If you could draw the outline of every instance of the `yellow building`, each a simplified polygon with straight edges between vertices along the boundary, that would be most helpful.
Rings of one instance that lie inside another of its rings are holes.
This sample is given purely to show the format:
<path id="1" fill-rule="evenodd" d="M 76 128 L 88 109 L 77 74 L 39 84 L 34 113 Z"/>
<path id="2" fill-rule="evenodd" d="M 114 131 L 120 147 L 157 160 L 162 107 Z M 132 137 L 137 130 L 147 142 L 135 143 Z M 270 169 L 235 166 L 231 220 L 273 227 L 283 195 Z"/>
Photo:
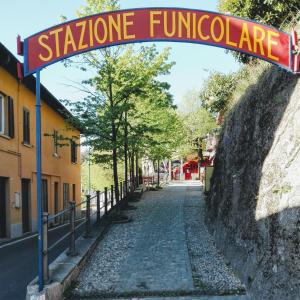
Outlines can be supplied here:
<path id="1" fill-rule="evenodd" d="M 36 151 L 35 128 L 35 76 L 30 76 L 19 82 L 17 75 L 17 60 L 0 42 L 0 239 L 17 237 L 37 229 L 36 177 Z M 80 153 L 79 142 L 80 132 L 76 129 L 70 129 L 66 122 L 66 118 L 71 113 L 42 85 L 41 92 L 42 105 L 41 109 L 42 123 L 42 190 L 43 210 L 52 214 L 67 207 L 69 200 L 79 202 L 81 190 L 80 183 L 80 163 L 79 159 Z"/>

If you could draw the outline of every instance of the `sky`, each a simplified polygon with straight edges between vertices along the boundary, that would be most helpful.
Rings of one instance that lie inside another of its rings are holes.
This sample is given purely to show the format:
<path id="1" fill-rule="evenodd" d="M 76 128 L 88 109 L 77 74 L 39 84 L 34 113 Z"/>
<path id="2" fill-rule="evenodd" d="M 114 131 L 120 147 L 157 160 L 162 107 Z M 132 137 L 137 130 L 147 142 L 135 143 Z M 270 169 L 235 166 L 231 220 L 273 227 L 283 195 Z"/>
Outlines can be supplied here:
<path id="1" fill-rule="evenodd" d="M 239 66 L 235 61 L 231 55 L 226 53 L 224 49 L 216 48 L 202 45 L 198 45 L 183 43 L 171 43 L 161 42 L 157 44 L 159 49 L 166 47 L 172 47 L 170 60 L 175 61 L 176 65 L 172 69 L 171 74 L 161 79 L 171 84 L 171 92 L 174 97 L 174 102 L 179 105 L 183 98 L 192 90 L 199 90 L 203 82 L 208 76 L 210 71 L 220 71 L 226 73 L 237 70 Z M 0 20 L 0 41 L 16 56 L 16 36 L 19 34 L 23 38 L 33 34 L 56 24 L 60 22 L 60 16 L 65 16 L 70 20 L 76 18 L 76 11 L 86 2 L 83 0 L 28 0 L 24 1 L 20 0 L 12 0 L 6 1 L 2 0 L 1 7 L 2 12 Z M 75 101 L 82 97 L 75 89 L 67 86 L 72 81 L 80 81 L 85 77 L 82 72 L 65 68 L 61 62 L 45 68 L 41 73 L 41 82 L 59 99 L 69 99 Z M 120 0 L 121 8 L 156 7 L 181 7 L 217 11 L 217 0 L 141 0 Z M 21 61 L 23 57 L 18 57 Z"/>

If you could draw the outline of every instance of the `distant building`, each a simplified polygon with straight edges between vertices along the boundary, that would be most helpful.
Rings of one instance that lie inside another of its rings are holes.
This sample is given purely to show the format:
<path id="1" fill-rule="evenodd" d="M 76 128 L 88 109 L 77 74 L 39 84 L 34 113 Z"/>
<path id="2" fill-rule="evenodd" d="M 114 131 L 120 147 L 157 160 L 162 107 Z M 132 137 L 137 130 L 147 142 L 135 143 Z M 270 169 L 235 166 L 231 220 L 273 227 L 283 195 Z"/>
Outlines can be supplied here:
<path id="1" fill-rule="evenodd" d="M 36 149 L 35 126 L 35 76 L 30 76 L 19 82 L 17 75 L 17 60 L 0 42 L 0 238 L 11 238 L 18 237 L 27 232 L 35 231 L 37 227 L 36 175 Z M 66 116 L 70 114 L 66 108 L 42 85 L 41 92 L 42 105 L 41 109 L 42 117 L 42 192 L 43 210 L 53 214 L 67 207 L 69 200 L 79 202 L 81 197 L 80 184 L 80 164 L 79 157 L 80 153 L 79 142 L 80 132 L 76 129 L 67 129 Z M 61 137 L 65 138 L 62 142 Z"/>

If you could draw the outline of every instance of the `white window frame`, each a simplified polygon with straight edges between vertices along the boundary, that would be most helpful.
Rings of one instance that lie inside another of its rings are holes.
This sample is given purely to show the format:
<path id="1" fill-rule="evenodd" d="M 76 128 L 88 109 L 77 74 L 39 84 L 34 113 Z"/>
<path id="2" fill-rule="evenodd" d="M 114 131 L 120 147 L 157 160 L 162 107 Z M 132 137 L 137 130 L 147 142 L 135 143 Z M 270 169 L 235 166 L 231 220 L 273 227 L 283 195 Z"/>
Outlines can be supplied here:
<path id="1" fill-rule="evenodd" d="M 4 95 L 0 93 L 0 97 L 1 101 L 0 105 L 1 105 L 2 118 L 2 122 L 1 126 L 0 133 L 1 134 L 3 135 L 5 132 L 5 99 Z"/>

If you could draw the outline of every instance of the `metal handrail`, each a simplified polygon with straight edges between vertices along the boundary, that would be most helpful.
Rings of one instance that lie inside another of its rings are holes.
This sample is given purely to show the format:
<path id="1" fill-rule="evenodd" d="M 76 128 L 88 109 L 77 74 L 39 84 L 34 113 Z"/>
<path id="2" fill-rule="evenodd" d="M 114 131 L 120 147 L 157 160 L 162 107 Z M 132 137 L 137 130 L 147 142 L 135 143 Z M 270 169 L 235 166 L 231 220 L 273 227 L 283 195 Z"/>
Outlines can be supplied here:
<path id="1" fill-rule="evenodd" d="M 79 203 L 69 202 L 69 207 L 53 215 L 49 216 L 48 213 L 44 213 L 43 222 L 44 233 L 43 248 L 44 277 L 48 278 L 49 271 L 48 254 L 51 251 L 66 239 L 70 237 L 70 241 L 68 254 L 72 256 L 76 255 L 75 242 L 76 236 L 76 232 L 81 226 L 85 225 L 85 232 L 84 237 L 87 238 L 91 237 L 91 232 L 92 230 L 91 225 L 92 217 L 97 215 L 95 223 L 100 223 L 100 219 L 104 217 L 122 201 L 125 199 L 129 190 L 125 188 L 125 182 L 119 182 L 120 186 L 119 199 L 116 199 L 113 185 L 111 185 L 110 189 L 106 188 L 103 192 L 97 190 L 95 195 L 86 195 L 86 199 L 85 199 Z M 50 222 L 59 217 L 67 213 L 69 213 L 68 220 L 65 224 L 70 226 L 70 231 L 65 234 L 48 247 L 48 230 Z M 85 209 L 85 217 L 76 218 L 76 209 L 83 204 L 86 204 Z M 131 191 L 132 186 L 128 181 L 127 183 Z M 79 220 L 79 224 L 75 225 Z"/>
<path id="2" fill-rule="evenodd" d="M 66 209 L 57 213 L 57 214 L 49 216 L 48 218 L 48 222 L 49 222 L 58 217 L 66 213 L 67 211 L 68 213 L 71 209 L 70 207 Z"/>

